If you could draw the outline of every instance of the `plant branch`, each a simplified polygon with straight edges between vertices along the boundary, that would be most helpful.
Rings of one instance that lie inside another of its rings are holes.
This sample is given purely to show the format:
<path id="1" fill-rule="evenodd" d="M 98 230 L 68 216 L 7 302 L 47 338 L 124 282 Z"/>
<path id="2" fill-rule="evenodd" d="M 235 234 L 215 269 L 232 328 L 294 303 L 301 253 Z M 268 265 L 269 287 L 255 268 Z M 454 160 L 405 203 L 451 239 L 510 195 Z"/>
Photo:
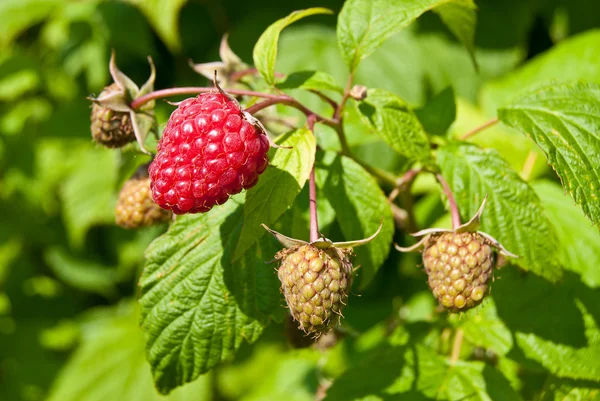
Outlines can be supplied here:
<path id="1" fill-rule="evenodd" d="M 309 183 L 309 196 L 310 218 L 310 242 L 316 241 L 320 238 L 318 223 L 317 203 L 316 188 L 315 169 L 314 162 L 310 172 Z M 316 121 L 316 117 L 314 114 L 307 117 L 307 124 L 310 131 L 314 133 L 314 125 Z"/>
<path id="2" fill-rule="evenodd" d="M 400 208 L 399 206 L 394 203 L 389 202 L 392 212 L 395 224 L 397 228 L 405 231 L 409 230 L 409 224 L 410 226 L 408 212 L 404 209 Z"/>
<path id="3" fill-rule="evenodd" d="M 462 328 L 458 328 L 455 333 L 452 350 L 451 359 L 451 364 L 455 364 L 458 360 L 459 359 L 462 345 L 464 332 Z"/>
<path id="4" fill-rule="evenodd" d="M 344 133 L 342 121 L 337 121 L 337 125 L 334 128 L 340 142 L 341 148 L 341 152 L 342 154 L 352 158 L 353 159 L 355 159 L 351 154 L 349 146 Z"/>
<path id="5" fill-rule="evenodd" d="M 316 95 L 320 98 L 325 102 L 329 104 L 333 109 L 333 110 L 337 110 L 338 106 L 339 106 L 337 102 L 328 96 L 321 92 L 317 90 L 310 90 L 310 92 Z"/>
<path id="6" fill-rule="evenodd" d="M 351 90 L 354 77 L 353 74 L 350 74 L 347 81 L 346 87 L 344 91 L 343 97 L 334 113 L 333 118 L 334 120 L 338 120 L 338 122 L 341 118 L 342 113 L 346 103 L 350 95 Z"/>
<path id="7" fill-rule="evenodd" d="M 319 122 L 336 129 L 339 124 L 333 120 L 319 115 L 315 113 L 290 96 L 283 94 L 265 100 L 257 103 L 247 108 L 245 111 L 251 114 L 253 114 L 266 108 L 276 104 L 283 104 L 297 109 L 307 116 L 315 116 L 315 122 Z"/>
<path id="8" fill-rule="evenodd" d="M 520 174 L 522 179 L 526 181 L 529 181 L 531 177 L 532 172 L 538 157 L 538 153 L 532 150 L 531 150 L 528 154 L 523 166 Z"/>
<path id="9" fill-rule="evenodd" d="M 153 91 L 134 100 L 129 106 L 133 109 L 138 109 L 146 103 L 150 101 L 180 95 L 195 95 L 201 93 L 212 92 L 216 90 L 214 87 L 179 87 L 177 88 L 172 88 Z M 231 89 L 226 92 L 234 95 L 259 97 L 269 99 L 276 99 L 280 97 L 280 95 L 245 90 Z"/>
<path id="10" fill-rule="evenodd" d="M 452 226 L 453 230 L 457 229 L 461 224 L 460 220 L 460 216 L 457 204 L 449 185 L 440 173 L 436 173 L 436 178 L 442 187 L 442 189 L 448 199 L 449 204 L 452 218 Z"/>
<path id="11" fill-rule="evenodd" d="M 464 140 L 465 140 L 492 126 L 498 123 L 499 119 L 498 118 L 494 118 L 481 125 L 462 135 L 459 139 Z"/>
<path id="12" fill-rule="evenodd" d="M 389 194 L 388 199 L 392 203 L 400 193 L 405 187 L 408 188 L 412 183 L 416 177 L 423 169 L 410 169 L 401 177 L 396 182 L 394 190 Z"/>

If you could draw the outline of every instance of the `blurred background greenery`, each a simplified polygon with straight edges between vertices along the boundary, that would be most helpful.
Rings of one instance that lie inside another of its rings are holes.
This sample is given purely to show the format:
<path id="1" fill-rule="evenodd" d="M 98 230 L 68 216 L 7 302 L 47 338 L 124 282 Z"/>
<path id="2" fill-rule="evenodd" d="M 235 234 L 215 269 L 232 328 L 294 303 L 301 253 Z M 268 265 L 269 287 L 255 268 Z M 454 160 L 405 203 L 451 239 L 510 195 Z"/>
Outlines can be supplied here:
<path id="1" fill-rule="evenodd" d="M 110 81 L 108 64 L 111 48 L 116 52 L 118 66 L 138 83 L 144 82 L 149 72 L 146 56 L 152 56 L 157 68 L 156 88 L 207 84 L 206 80 L 192 71 L 187 62 L 217 61 L 220 36 L 229 31 L 231 48 L 249 64 L 255 40 L 270 23 L 296 9 L 322 5 L 338 12 L 344 1 L 208 0 L 1 0 L 0 13 L 0 401 L 64 400 L 158 400 L 144 356 L 142 336 L 136 325 L 134 300 L 136 278 L 142 266 L 144 248 L 164 227 L 129 232 L 113 225 L 115 196 L 128 173 L 146 159 L 103 149 L 90 142 L 88 95 L 99 93 Z M 589 30 L 600 27 L 600 6 L 589 0 L 480 0 L 476 40 L 480 74 L 475 72 L 466 51 L 431 12 L 415 25 L 392 38 L 359 68 L 356 83 L 388 89 L 418 108 L 450 85 L 458 98 L 458 118 L 452 130 L 461 133 L 493 116 L 495 106 L 517 89 L 507 74 L 516 69 L 533 78 L 574 77 L 600 81 L 597 68 L 587 68 L 584 62 L 545 69 L 546 61 L 560 51 L 560 42 L 568 41 L 588 56 L 589 65 L 598 65 L 600 32 Z M 324 363 L 317 353 L 280 354 L 285 347 L 280 326 L 273 326 L 253 353 L 246 346 L 234 363 L 174 392 L 169 398 L 191 400 L 275 399 L 310 400 L 317 386 L 316 367 Z M 413 296 L 426 288 L 423 278 L 401 267 L 415 264 L 415 259 L 392 257 L 377 279 L 348 312 L 349 325 L 363 331 L 390 314 L 397 303 L 412 301 L 409 315 L 432 309 L 432 297 Z M 343 85 L 347 71 L 337 51 L 334 16 L 317 16 L 302 21 L 282 34 L 278 69 L 284 73 L 306 68 L 328 71 Z M 497 128 L 476 139 L 484 144 L 494 144 L 519 171 L 532 146 L 523 138 Z M 376 140 L 354 141 L 358 155 L 385 168 L 401 168 L 392 155 L 382 157 L 383 148 Z M 419 224 L 428 225 L 443 214 L 443 206 L 435 196 L 417 208 Z M 158 123 L 165 122 L 173 107 L 158 101 Z M 333 355 L 325 364 L 333 375 L 344 364 Z M 533 174 L 540 174 L 547 169 L 542 156 Z M 520 66 L 533 58 L 533 69 L 519 70 Z"/>

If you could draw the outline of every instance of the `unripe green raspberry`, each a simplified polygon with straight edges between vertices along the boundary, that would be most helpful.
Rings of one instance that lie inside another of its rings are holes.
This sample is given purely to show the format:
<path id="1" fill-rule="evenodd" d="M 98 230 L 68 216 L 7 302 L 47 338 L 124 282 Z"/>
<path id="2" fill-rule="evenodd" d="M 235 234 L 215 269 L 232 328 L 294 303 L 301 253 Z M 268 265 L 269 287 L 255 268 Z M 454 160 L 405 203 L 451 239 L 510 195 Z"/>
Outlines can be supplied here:
<path id="1" fill-rule="evenodd" d="M 428 276 L 428 283 L 434 295 L 442 305 L 452 312 L 466 311 L 480 304 L 488 291 L 488 282 L 492 276 L 495 263 L 495 256 L 488 240 L 477 232 L 447 232 L 440 234 L 432 235 L 427 242 L 423 254 L 423 263 Z"/>
<path id="2" fill-rule="evenodd" d="M 308 333 L 318 336 L 327 332 L 339 323 L 342 309 L 346 305 L 352 281 L 352 275 L 351 250 L 332 247 L 325 249 L 321 249 L 309 244 L 283 249 L 275 257 L 282 260 L 278 272 L 278 276 L 282 284 L 282 290 L 293 318 L 298 322 L 301 329 Z"/>
<path id="3" fill-rule="evenodd" d="M 93 140 L 109 148 L 118 148 L 136 140 L 130 114 L 127 112 L 116 111 L 96 103 L 92 105 L 91 122 L 91 131 Z M 117 84 L 113 83 L 105 88 L 99 96 L 103 96 L 120 90 Z"/>
<path id="4" fill-rule="evenodd" d="M 167 222 L 171 219 L 172 213 L 159 207 L 152 199 L 150 189 L 150 178 L 146 177 L 142 178 L 133 178 L 127 181 L 121 189 L 115 210 L 115 220 L 116 224 L 125 228 L 135 228 Z"/>

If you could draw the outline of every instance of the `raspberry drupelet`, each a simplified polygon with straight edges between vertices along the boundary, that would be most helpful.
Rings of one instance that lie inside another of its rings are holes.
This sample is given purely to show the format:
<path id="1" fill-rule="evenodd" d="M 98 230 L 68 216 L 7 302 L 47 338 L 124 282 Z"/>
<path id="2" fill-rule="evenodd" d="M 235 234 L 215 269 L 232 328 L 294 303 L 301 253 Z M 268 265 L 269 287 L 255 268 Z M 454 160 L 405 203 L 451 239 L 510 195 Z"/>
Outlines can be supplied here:
<path id="1" fill-rule="evenodd" d="M 258 182 L 258 176 L 267 168 L 268 162 L 269 139 L 263 129 L 248 118 L 235 100 L 220 92 L 201 94 L 197 97 L 184 100 L 172 114 L 157 147 L 157 154 L 149 169 L 153 200 L 164 209 L 172 210 L 176 214 L 208 212 L 213 206 L 225 203 L 230 196 L 252 187 Z"/>

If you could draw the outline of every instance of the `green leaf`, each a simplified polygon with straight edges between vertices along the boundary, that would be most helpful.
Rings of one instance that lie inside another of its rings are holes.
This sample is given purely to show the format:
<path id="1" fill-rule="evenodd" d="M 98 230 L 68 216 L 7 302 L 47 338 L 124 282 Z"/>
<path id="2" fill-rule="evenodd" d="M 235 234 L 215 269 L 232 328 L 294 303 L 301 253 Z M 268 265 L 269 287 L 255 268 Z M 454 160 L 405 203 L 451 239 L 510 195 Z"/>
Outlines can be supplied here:
<path id="1" fill-rule="evenodd" d="M 600 287 L 600 242 L 600 233 L 590 225 L 583 213 L 564 192 L 560 185 L 549 181 L 539 181 L 532 184 L 543 204 L 549 217 L 557 232 L 559 246 L 558 253 L 560 263 L 566 269 L 574 271 L 581 275 L 582 281 L 591 287 Z"/>
<path id="2" fill-rule="evenodd" d="M 522 398 L 511 388 L 509 383 L 501 373 L 492 367 L 481 362 L 463 361 L 459 360 L 453 364 L 447 359 L 426 348 L 421 346 L 412 351 L 408 359 L 414 370 L 404 379 L 414 377 L 417 381 L 416 386 L 425 396 L 450 401 L 458 400 L 507 401 L 516 401 Z"/>
<path id="3" fill-rule="evenodd" d="M 494 300 L 498 316 L 512 332 L 532 333 L 554 342 L 567 344 L 577 347 L 585 346 L 586 342 L 584 323 L 577 305 L 575 299 L 584 295 L 590 299 L 595 299 L 599 294 L 580 283 L 577 276 L 570 272 L 565 272 L 564 279 L 559 286 L 536 275 L 530 274 L 525 274 L 517 269 L 506 267 L 495 271 L 498 278 L 492 285 L 491 294 Z M 514 358 L 514 353 L 508 353 Z M 555 318 L 560 315 L 560 319 Z"/>
<path id="4" fill-rule="evenodd" d="M 383 88 L 398 95 L 411 105 L 421 105 L 425 103 L 430 92 L 438 93 L 449 86 L 453 87 L 457 96 L 474 102 L 478 100 L 480 86 L 486 81 L 507 73 L 522 61 L 525 55 L 521 48 L 494 48 L 478 49 L 477 57 L 480 68 L 479 75 L 475 70 L 470 58 L 462 45 L 446 35 L 438 33 L 423 33 L 411 27 L 391 36 L 370 56 L 362 61 L 355 73 L 355 82 L 363 84 L 370 88 Z M 309 26 L 294 26 L 281 34 L 277 65 L 277 69 L 287 73 L 306 70 L 323 71 L 332 75 L 338 83 L 346 83 L 348 71 L 336 42 L 335 30 L 324 26 L 313 25 Z M 314 106 L 306 104 L 313 110 Z"/>
<path id="5" fill-rule="evenodd" d="M 516 333 L 516 340 L 518 345 L 523 351 L 527 357 L 538 362 L 545 368 L 558 377 L 589 380 L 600 381 L 600 346 L 596 346 L 577 349 L 566 345 L 554 343 L 532 334 Z"/>
<path id="6" fill-rule="evenodd" d="M 257 401 L 314 401 L 319 383 L 318 378 L 319 369 L 317 368 L 320 355 L 319 351 L 308 349 L 298 352 L 285 352 L 289 350 L 281 344 L 272 342 L 268 344 L 261 344 L 253 350 L 251 358 L 238 365 L 225 367 L 219 371 L 218 382 L 219 392 L 230 400 Z"/>
<path id="7" fill-rule="evenodd" d="M 276 85 L 281 89 L 303 89 L 311 91 L 324 91 L 322 90 L 333 91 L 342 94 L 344 89 L 340 86 L 339 86 L 333 77 L 327 73 L 319 71 L 299 71 L 286 76 L 286 79 Z"/>
<path id="8" fill-rule="evenodd" d="M 545 384 L 542 393 L 540 401 L 596 401 L 600 400 L 600 389 L 592 383 L 588 382 L 575 381 L 567 379 L 561 379 L 554 377 L 550 377 Z"/>
<path id="9" fill-rule="evenodd" d="M 276 141 L 279 145 L 290 148 L 278 148 L 270 161 L 270 165 L 261 176 L 256 186 L 246 193 L 246 201 L 244 205 L 244 220 L 240 236 L 240 240 L 235 249 L 233 260 L 237 260 L 258 240 L 267 232 L 260 224 L 272 225 L 293 203 L 296 197 L 304 186 L 314 163 L 316 148 L 316 139 L 312 132 L 307 129 L 302 128 L 283 135 Z"/>
<path id="10" fill-rule="evenodd" d="M 25 128 L 27 123 L 39 123 L 46 120 L 52 113 L 52 106 L 47 98 L 37 97 L 27 97 L 20 101 L 11 103 L 0 118 L 0 133 L 5 133 L 11 135 L 16 135 L 21 133 Z"/>
<path id="11" fill-rule="evenodd" d="M 527 357 L 536 361 L 556 376 L 563 378 L 590 380 L 600 382 L 600 331 L 597 323 L 582 301 L 575 298 L 575 303 L 583 318 L 585 329 L 585 335 L 587 342 L 587 346 L 580 348 L 576 348 L 544 339 L 532 333 L 516 332 L 517 343 Z"/>
<path id="12" fill-rule="evenodd" d="M 434 97 L 424 106 L 414 111 L 426 131 L 431 134 L 441 136 L 445 136 L 450 127 L 456 118 L 456 108 L 455 95 L 452 87 L 448 87 Z"/>
<path id="13" fill-rule="evenodd" d="M 319 190 L 316 196 L 325 196 L 334 207 L 337 221 L 346 241 L 365 238 L 372 235 L 377 229 L 383 218 L 383 228 L 377 237 L 369 243 L 355 249 L 356 257 L 354 261 L 355 266 L 360 265 L 359 274 L 361 275 L 360 288 L 364 288 L 369 283 L 388 256 L 394 230 L 394 224 L 391 210 L 386 197 L 372 176 L 368 173 L 358 164 L 351 159 L 331 152 L 318 153 L 315 173 Z M 342 240 L 337 238 L 331 238 L 335 242 Z"/>
<path id="14" fill-rule="evenodd" d="M 77 247 L 83 244 L 87 230 L 96 224 L 114 224 L 114 208 L 116 200 L 115 187 L 117 179 L 117 154 L 104 149 L 94 149 L 89 145 L 78 149 L 74 156 L 77 158 L 77 167 L 65 181 L 60 189 L 63 209 L 63 217 L 72 244 Z"/>
<path id="15" fill-rule="evenodd" d="M 26 69 L 18 71 L 0 79 L 0 100 L 4 102 L 10 102 L 17 101 L 21 98 L 27 95 L 28 92 L 32 92 L 40 86 L 40 78 L 37 71 L 33 69 Z"/>
<path id="16" fill-rule="evenodd" d="M 498 76 L 503 75 L 511 71 L 522 61 L 525 55 L 521 48 L 508 48 L 484 49 L 479 47 L 476 52 L 479 68 L 479 73 L 475 68 L 471 59 L 461 44 L 454 41 L 447 35 L 442 35 L 438 33 L 426 33 L 415 36 L 418 43 L 421 68 L 424 80 L 425 90 L 432 91 L 436 93 L 451 85 L 454 89 L 458 98 L 462 98 L 473 103 L 479 103 L 479 96 L 480 88 L 485 82 Z"/>
<path id="17" fill-rule="evenodd" d="M 483 148 L 494 148 L 515 171 L 519 171 L 521 176 L 527 181 L 543 175 L 548 172 L 548 166 L 542 151 L 534 142 L 509 126 L 502 124 L 495 124 L 466 140 Z M 458 139 L 468 132 L 489 122 L 490 118 L 484 114 L 482 110 L 463 100 L 457 98 L 457 118 L 451 127 L 447 137 Z"/>
<path id="18" fill-rule="evenodd" d="M 493 350 L 497 355 L 506 355 L 511 349 L 513 345 L 513 340 L 511 332 L 497 315 L 496 306 L 492 299 L 485 301 L 481 307 L 469 311 L 460 315 L 451 315 L 452 322 L 457 326 L 463 329 L 465 340 L 474 345 Z"/>
<path id="19" fill-rule="evenodd" d="M 476 213 L 486 193 L 488 197 L 487 205 L 482 217 L 482 231 L 489 233 L 511 252 L 519 256 L 514 262 L 524 269 L 529 270 L 551 281 L 557 281 L 561 276 L 561 271 L 556 259 L 557 240 L 556 236 L 536 194 L 528 184 L 522 180 L 494 150 L 483 150 L 472 145 L 453 143 L 438 150 L 437 159 L 443 176 L 450 184 L 465 222 Z"/>
<path id="20" fill-rule="evenodd" d="M 424 83 L 420 59 L 421 53 L 413 36 L 407 31 L 402 31 L 385 42 L 371 57 L 364 61 L 355 73 L 355 81 L 373 88 L 384 88 L 399 95 L 408 102 L 412 104 L 423 103 Z M 348 69 L 341 57 L 336 41 L 336 34 L 335 29 L 324 26 L 310 25 L 312 26 L 297 26 L 283 32 L 280 41 L 280 50 L 277 65 L 278 70 L 285 72 L 291 72 L 309 70 L 322 71 L 332 75 L 339 82 L 344 83 L 347 79 Z M 314 105 L 307 104 L 312 110 Z M 400 75 L 404 79 L 397 79 Z"/>
<path id="21" fill-rule="evenodd" d="M 558 174 L 565 188 L 582 208 L 587 217 L 596 225 L 600 225 L 600 159 L 598 150 L 600 146 L 600 85 L 580 82 L 579 83 L 555 83 L 546 85 L 520 95 L 507 106 L 498 110 L 498 115 L 501 121 L 521 131 L 534 140 L 545 153 L 550 164 Z"/>
<path id="22" fill-rule="evenodd" d="M 0 26 L 0 48 L 6 47 L 21 33 L 29 27 L 46 19 L 56 9 L 61 6 L 62 0 L 3 0 L 0 4 L 0 18 L 3 22 Z"/>
<path id="23" fill-rule="evenodd" d="M 475 46 L 474 41 L 477 18 L 476 12 L 477 8 L 473 0 L 456 0 L 456 1 L 441 5 L 434 10 L 440 17 L 444 23 L 454 35 L 458 39 L 464 44 L 467 49 L 472 60 L 473 65 L 478 69 L 477 61 L 475 55 Z"/>
<path id="24" fill-rule="evenodd" d="M 431 152 L 429 142 L 426 134 L 421 124 L 416 116 L 404 101 L 392 93 L 379 89 L 369 90 L 367 98 L 359 106 L 360 111 L 369 121 L 379 135 L 396 151 L 400 154 L 412 160 L 427 163 L 431 161 Z"/>
<path id="25" fill-rule="evenodd" d="M 423 346 L 395 347 L 386 346 L 377 348 L 361 361 L 350 368 L 336 380 L 327 392 L 325 401 L 376 400 L 457 400 L 514 401 L 520 399 L 508 382 L 497 370 L 480 362 L 472 362 L 458 361 L 453 364 L 446 358 Z"/>
<path id="26" fill-rule="evenodd" d="M 356 70 L 361 60 L 373 53 L 384 41 L 407 26 L 422 14 L 442 4 L 448 3 L 452 0 L 408 0 L 400 2 L 392 0 L 348 0 L 344 5 L 338 17 L 337 34 L 338 43 L 343 58 L 352 73 Z"/>
<path id="27" fill-rule="evenodd" d="M 158 35 L 166 45 L 172 52 L 177 52 L 180 48 L 180 42 L 178 25 L 179 19 L 179 12 L 187 0 L 123 0 L 138 7 L 148 20 Z"/>
<path id="28" fill-rule="evenodd" d="M 47 264 L 58 278 L 69 285 L 82 290 L 93 292 L 112 298 L 116 297 L 117 293 L 116 285 L 117 283 L 117 277 L 116 270 L 93 261 L 77 258 L 69 254 L 65 249 L 59 247 L 55 247 L 47 250 L 44 254 L 44 258 Z"/>
<path id="29" fill-rule="evenodd" d="M 600 30 L 593 30 L 565 39 L 549 50 L 539 55 L 518 69 L 486 84 L 481 94 L 481 103 L 488 114 L 495 114 L 498 107 L 504 106 L 522 91 L 553 80 L 569 81 L 574 80 L 583 80 L 600 83 L 600 47 L 596 46 L 600 39 Z"/>
<path id="30" fill-rule="evenodd" d="M 341 401 L 360 400 L 370 395 L 376 395 L 384 393 L 386 388 L 398 377 L 401 376 L 405 364 L 404 360 L 406 351 L 405 347 L 396 347 L 385 346 L 378 347 L 357 363 L 352 365 L 337 379 L 333 382 L 332 386 L 328 389 L 326 398 L 323 401 Z"/>
<path id="31" fill-rule="evenodd" d="M 149 247 L 146 253 L 147 262 L 140 281 L 140 302 L 142 306 L 142 327 L 146 333 L 146 347 L 156 386 L 161 393 L 167 393 L 177 386 L 192 381 L 222 361 L 231 359 L 244 340 L 248 342 L 255 341 L 273 315 L 280 316 L 284 311 L 281 305 L 278 280 L 271 266 L 265 264 L 278 250 L 271 239 L 258 244 L 235 264 L 230 261 L 241 230 L 243 210 L 239 195 L 205 214 L 179 217 L 166 234 L 155 240 Z"/>
<path id="32" fill-rule="evenodd" d="M 145 358 L 143 334 L 138 325 L 136 309 L 133 302 L 124 302 L 117 307 L 95 310 L 88 314 L 81 326 L 82 332 L 81 343 L 59 374 L 51 389 L 48 401 L 84 401 L 107 400 L 150 401 L 181 401 L 188 400 L 207 401 L 211 399 L 210 378 L 206 376 L 172 393 L 166 398 L 158 394 L 152 382 L 149 365 Z"/>
<path id="33" fill-rule="evenodd" d="M 279 37 L 282 30 L 293 23 L 305 17 L 317 14 L 333 14 L 329 9 L 316 7 L 303 10 L 295 11 L 288 15 L 288 16 L 277 21 L 268 27 L 259 38 L 253 50 L 253 59 L 256 67 L 268 84 L 275 85 L 275 65 L 277 57 L 278 45 Z"/>

